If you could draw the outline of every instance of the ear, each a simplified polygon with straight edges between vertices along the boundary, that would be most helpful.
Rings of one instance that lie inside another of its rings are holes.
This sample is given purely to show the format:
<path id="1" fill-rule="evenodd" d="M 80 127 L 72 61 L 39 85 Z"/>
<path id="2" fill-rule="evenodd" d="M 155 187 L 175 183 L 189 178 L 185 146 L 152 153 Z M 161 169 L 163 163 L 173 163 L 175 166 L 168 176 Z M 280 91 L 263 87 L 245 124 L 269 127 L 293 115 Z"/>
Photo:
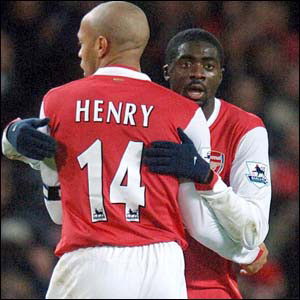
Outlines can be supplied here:
<path id="1" fill-rule="evenodd" d="M 108 41 L 106 37 L 102 36 L 98 36 L 97 40 L 96 41 L 96 49 L 98 53 L 98 58 L 102 58 L 107 54 L 109 47 Z"/>
<path id="2" fill-rule="evenodd" d="M 168 64 L 167 64 L 163 66 L 163 75 L 165 80 L 168 81 L 170 79 L 169 72 L 169 68 Z"/>
<path id="3" fill-rule="evenodd" d="M 220 76 L 219 84 L 221 84 L 221 83 L 223 79 L 223 75 L 225 70 L 223 66 L 221 69 Z"/>

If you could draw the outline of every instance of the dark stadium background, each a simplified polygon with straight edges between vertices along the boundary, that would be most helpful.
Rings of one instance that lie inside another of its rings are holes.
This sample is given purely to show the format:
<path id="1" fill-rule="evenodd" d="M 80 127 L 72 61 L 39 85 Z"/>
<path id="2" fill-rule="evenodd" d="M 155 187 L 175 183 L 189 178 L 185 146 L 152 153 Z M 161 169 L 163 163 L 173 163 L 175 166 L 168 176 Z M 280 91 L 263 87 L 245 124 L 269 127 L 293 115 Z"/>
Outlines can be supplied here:
<path id="1" fill-rule="evenodd" d="M 294 299 L 299 298 L 299 194 L 298 190 L 299 160 L 299 3 L 290 1 L 132 1 L 143 9 L 148 16 L 151 28 L 151 38 L 142 60 L 142 70 L 150 75 L 153 81 L 165 85 L 162 75 L 162 67 L 164 63 L 164 50 L 169 39 L 180 30 L 192 27 L 201 27 L 215 34 L 223 44 L 226 55 L 226 69 L 224 79 L 217 95 L 222 98 L 262 117 L 269 133 L 273 193 L 270 217 L 270 229 L 266 242 L 270 252 L 268 264 L 255 276 L 240 279 L 241 290 L 245 298 Z M 1 1 L 1 131 L 13 118 L 38 116 L 42 97 L 49 89 L 81 77 L 76 36 L 82 16 L 101 1 Z M 28 166 L 16 161 L 9 161 L 2 154 L 1 159 L 1 299 L 37 299 L 44 298 L 51 273 L 56 261 L 53 251 L 60 234 L 60 228 L 52 223 L 44 207 L 39 173 Z"/>

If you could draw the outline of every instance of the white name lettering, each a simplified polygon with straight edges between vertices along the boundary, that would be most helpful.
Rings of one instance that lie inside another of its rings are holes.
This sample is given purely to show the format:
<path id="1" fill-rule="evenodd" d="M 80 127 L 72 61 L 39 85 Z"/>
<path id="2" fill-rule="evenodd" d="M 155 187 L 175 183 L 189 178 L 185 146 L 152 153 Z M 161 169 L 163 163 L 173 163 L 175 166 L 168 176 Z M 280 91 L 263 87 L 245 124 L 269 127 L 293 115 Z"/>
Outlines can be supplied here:
<path id="1" fill-rule="evenodd" d="M 105 121 L 108 123 L 110 123 L 110 118 L 112 113 L 114 118 L 117 124 L 120 124 L 122 106 L 122 102 L 119 103 L 118 112 L 115 107 L 113 103 L 109 101 L 108 104 L 107 120 Z"/>
<path id="2" fill-rule="evenodd" d="M 109 123 L 113 122 L 116 124 L 147 127 L 149 126 L 150 118 L 151 114 L 154 109 L 153 105 L 148 106 L 144 104 L 139 104 L 119 102 L 118 104 L 112 101 L 98 100 L 100 99 L 91 100 L 88 99 L 84 100 L 77 100 L 76 105 L 75 122 L 94 122 L 103 123 L 101 122 Z M 138 120 L 143 120 L 139 121 L 141 124 L 137 124 Z"/>
<path id="3" fill-rule="evenodd" d="M 135 104 L 127 103 L 126 102 L 125 114 L 124 118 L 124 122 L 122 122 L 126 125 L 127 125 L 129 120 L 130 124 L 131 125 L 136 125 L 135 122 L 133 115 L 136 113 L 137 109 Z"/>
<path id="4" fill-rule="evenodd" d="M 101 105 L 102 105 L 104 101 L 102 100 L 95 100 L 94 103 L 94 122 L 102 122 L 102 118 L 100 116 L 99 118 L 99 113 L 102 113 L 103 112 L 103 108 L 98 106 Z"/>
<path id="5" fill-rule="evenodd" d="M 153 110 L 154 106 L 150 106 L 148 110 L 147 109 L 146 105 L 141 105 L 142 110 L 144 118 L 143 127 L 148 127 L 149 122 L 147 121 L 149 121 L 149 117 L 152 110 Z"/>
<path id="6" fill-rule="evenodd" d="M 83 111 L 84 115 L 84 121 L 87 122 L 89 121 L 89 112 L 90 100 L 85 100 L 83 108 L 81 105 L 81 100 L 77 100 L 76 105 L 76 119 L 75 117 L 76 122 L 80 122 L 81 120 L 81 114 Z"/>

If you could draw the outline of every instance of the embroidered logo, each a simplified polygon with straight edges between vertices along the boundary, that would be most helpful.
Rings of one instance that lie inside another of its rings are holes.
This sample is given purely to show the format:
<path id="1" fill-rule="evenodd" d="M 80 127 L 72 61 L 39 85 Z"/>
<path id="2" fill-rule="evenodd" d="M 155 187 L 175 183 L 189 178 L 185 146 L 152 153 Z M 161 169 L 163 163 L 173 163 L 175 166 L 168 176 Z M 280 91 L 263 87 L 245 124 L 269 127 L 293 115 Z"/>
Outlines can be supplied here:
<path id="1" fill-rule="evenodd" d="M 101 208 L 98 210 L 96 207 L 93 213 L 93 222 L 101 221 L 105 221 L 107 220 L 106 218 L 105 211 Z"/>
<path id="2" fill-rule="evenodd" d="M 138 209 L 134 210 L 130 208 L 129 209 L 126 213 L 126 220 L 129 221 L 134 221 L 138 222 L 139 220 L 139 211 Z"/>
<path id="3" fill-rule="evenodd" d="M 251 162 L 247 161 L 246 163 L 249 172 L 246 175 L 249 181 L 256 185 L 259 188 L 261 188 L 267 185 L 268 183 L 267 173 L 268 169 L 267 165 L 257 162 Z"/>
<path id="4" fill-rule="evenodd" d="M 213 151 L 208 152 L 208 156 L 210 160 L 210 166 L 212 170 L 219 174 L 221 173 L 224 167 L 225 161 L 225 157 L 224 153 L 220 153 L 222 152 L 211 150 Z"/>

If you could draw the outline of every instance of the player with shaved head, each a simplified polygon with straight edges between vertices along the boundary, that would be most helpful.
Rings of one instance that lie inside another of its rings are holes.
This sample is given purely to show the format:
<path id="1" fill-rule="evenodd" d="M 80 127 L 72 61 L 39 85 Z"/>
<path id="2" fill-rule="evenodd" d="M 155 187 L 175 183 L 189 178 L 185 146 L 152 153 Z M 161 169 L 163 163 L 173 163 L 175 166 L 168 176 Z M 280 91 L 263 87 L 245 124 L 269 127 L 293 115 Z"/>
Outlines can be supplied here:
<path id="1" fill-rule="evenodd" d="M 102 4 L 96 7 L 82 18 L 78 35 L 79 42 L 81 46 L 79 53 L 81 60 L 81 67 L 84 71 L 84 76 L 92 75 L 98 68 L 111 64 L 128 64 L 140 71 L 140 58 L 147 44 L 150 34 L 147 18 L 142 10 L 136 6 L 130 3 L 118 1 L 113 1 Z"/>
<path id="2" fill-rule="evenodd" d="M 179 186 L 178 180 L 174 177 L 152 175 L 142 163 L 143 149 L 156 139 L 166 139 L 179 142 L 177 128 L 182 128 L 185 133 L 189 134 L 201 153 L 210 147 L 208 128 L 202 110 L 194 103 L 171 91 L 153 83 L 147 75 L 141 72 L 140 59 L 149 38 L 149 26 L 146 16 L 140 8 L 128 2 L 114 1 L 100 4 L 83 17 L 78 33 L 80 65 L 84 72 L 84 78 L 50 90 L 44 97 L 41 107 L 40 118 L 27 119 L 14 122 L 8 127 L 7 138 L 17 151 L 34 159 L 50 158 L 57 147 L 55 158 L 46 160 L 39 164 L 44 185 L 45 202 L 53 221 L 62 225 L 61 238 L 54 253 L 60 257 L 52 275 L 46 298 L 53 299 L 164 298 L 187 298 L 183 251 L 187 246 L 177 197 Z M 207 180 L 208 174 L 203 174 L 203 183 Z M 9 157 L 15 159 L 19 157 L 5 153 Z M 167 114 L 171 106 L 173 114 Z M 198 135 L 199 127 L 203 135 Z M 43 133 L 34 129 L 40 128 Z"/>

